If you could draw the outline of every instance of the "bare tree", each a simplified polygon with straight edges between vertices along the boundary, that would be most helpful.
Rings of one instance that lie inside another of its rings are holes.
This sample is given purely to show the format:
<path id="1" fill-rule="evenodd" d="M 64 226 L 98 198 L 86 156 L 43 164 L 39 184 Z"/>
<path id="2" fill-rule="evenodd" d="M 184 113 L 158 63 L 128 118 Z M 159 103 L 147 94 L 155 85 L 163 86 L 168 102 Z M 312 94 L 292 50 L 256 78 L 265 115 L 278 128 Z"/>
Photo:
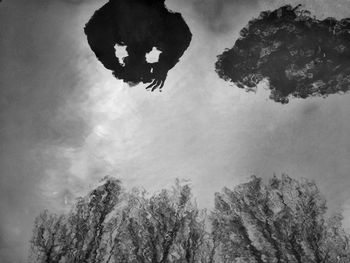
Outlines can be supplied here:
<path id="1" fill-rule="evenodd" d="M 51 263 L 59 262 L 64 255 L 63 251 L 66 249 L 66 245 L 64 243 L 66 235 L 65 218 L 64 216 L 60 216 L 60 217 L 55 214 L 50 214 L 46 209 L 36 219 L 34 225 L 34 231 L 33 236 L 31 242 L 31 248 L 32 252 L 31 259 L 34 262 L 40 262 Z"/>
<path id="2" fill-rule="evenodd" d="M 32 241 L 32 262 L 39 262 L 120 262 L 150 262 L 154 263 L 177 262 L 207 262 L 208 254 L 202 247 L 210 248 L 209 236 L 205 229 L 205 213 L 197 208 L 193 201 L 190 187 L 177 182 L 172 190 L 164 190 L 150 197 L 143 191 L 135 190 L 128 194 L 122 193 L 119 180 L 108 179 L 104 184 L 96 188 L 88 196 L 79 199 L 69 214 L 58 216 L 45 211 L 36 219 Z"/>
<path id="3" fill-rule="evenodd" d="M 126 209 L 127 214 L 123 221 L 123 226 L 118 228 L 118 232 L 114 238 L 114 248 L 115 262 L 151 262 L 155 263 L 174 262 L 199 262 L 199 258 L 205 258 L 202 249 L 208 237 L 205 228 L 205 223 L 201 216 L 201 212 L 191 200 L 191 191 L 189 185 L 182 185 L 177 181 L 175 187 L 171 190 L 163 190 L 159 193 L 147 198 L 145 192 L 135 191 L 129 196 L 128 204 Z"/>
<path id="4" fill-rule="evenodd" d="M 87 197 L 78 199 L 76 204 L 70 213 L 67 215 L 58 216 L 45 211 L 36 219 L 31 242 L 31 258 L 33 262 L 103 262 L 105 256 L 106 244 L 104 240 L 105 231 L 105 227 L 107 223 L 108 216 L 120 200 L 121 191 L 120 182 L 114 179 L 108 179 L 104 184 L 96 188 Z"/>
<path id="5" fill-rule="evenodd" d="M 324 240 L 322 245 L 324 258 L 323 262 L 329 262 L 346 263 L 350 261 L 350 236 L 343 230 L 342 224 L 343 216 L 340 214 L 335 214 L 328 219 L 326 223 L 326 229 L 324 235 Z"/>
<path id="6" fill-rule="evenodd" d="M 314 263 L 337 262 L 337 257 L 346 258 L 349 262 L 348 237 L 342 229 L 340 220 L 336 217 L 327 224 L 325 220 L 326 203 L 315 184 L 308 181 L 299 182 L 283 174 L 282 178 L 273 177 L 267 184 L 263 184 L 261 178 L 253 177 L 250 182 L 238 186 L 232 190 L 225 188 L 222 193 L 217 193 L 215 199 L 215 208 L 212 217 L 214 239 L 218 240 L 221 262 L 256 262 L 261 263 L 265 262 L 278 263 L 286 262 L 307 263 Z"/>
<path id="7" fill-rule="evenodd" d="M 177 181 L 171 190 L 163 190 L 152 195 L 136 189 L 128 193 L 122 191 L 119 180 L 108 179 L 85 197 L 78 199 L 72 210 L 68 214 L 62 215 L 51 214 L 46 210 L 36 217 L 31 245 L 31 262 L 46 263 L 99 263 L 212 263 L 217 262 L 294 263 L 343 263 L 350 262 L 349 237 L 342 227 L 342 217 L 339 213 L 325 220 L 326 203 L 315 184 L 305 180 L 300 182 L 285 175 L 280 178 L 275 177 L 264 184 L 260 178 L 254 177 L 247 183 L 239 185 L 232 190 L 225 188 L 222 192 L 215 195 L 215 208 L 211 215 L 212 230 L 210 234 L 206 229 L 206 211 L 198 209 L 193 199 L 190 186 Z"/>

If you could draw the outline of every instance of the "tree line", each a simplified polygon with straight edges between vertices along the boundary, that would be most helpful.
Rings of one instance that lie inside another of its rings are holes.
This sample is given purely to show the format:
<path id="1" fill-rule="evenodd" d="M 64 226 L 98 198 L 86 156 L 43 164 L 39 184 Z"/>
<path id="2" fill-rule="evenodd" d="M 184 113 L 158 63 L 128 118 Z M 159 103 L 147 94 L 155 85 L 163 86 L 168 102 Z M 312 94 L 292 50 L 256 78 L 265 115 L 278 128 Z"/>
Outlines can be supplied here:
<path id="1" fill-rule="evenodd" d="M 78 199 L 69 213 L 59 215 L 45 210 L 35 220 L 29 262 L 57 263 L 62 262 L 110 263 L 114 262 L 121 263 L 192 263 L 196 262 L 207 263 L 221 262 L 262 263 L 283 263 L 287 262 L 304 263 L 341 263 L 350 262 L 349 236 L 342 227 L 342 214 L 326 215 L 327 209 L 325 200 L 314 182 L 306 180 L 295 180 L 285 174 L 280 177 L 274 176 L 266 182 L 254 175 L 249 182 L 241 184 L 231 189 L 226 187 L 214 195 L 215 205 L 211 212 L 198 208 L 192 194 L 190 185 L 177 180 L 171 189 L 165 189 L 152 195 L 143 190 L 135 189 L 129 191 L 123 190 L 120 180 L 108 178 L 86 196 Z"/>

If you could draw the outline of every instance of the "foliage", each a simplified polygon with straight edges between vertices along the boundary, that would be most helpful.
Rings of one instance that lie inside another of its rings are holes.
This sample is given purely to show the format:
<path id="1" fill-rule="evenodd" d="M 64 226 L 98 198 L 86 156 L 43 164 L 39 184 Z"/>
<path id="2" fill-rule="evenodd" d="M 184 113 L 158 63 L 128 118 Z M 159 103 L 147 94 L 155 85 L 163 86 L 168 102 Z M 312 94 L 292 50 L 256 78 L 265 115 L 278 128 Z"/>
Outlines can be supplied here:
<path id="1" fill-rule="evenodd" d="M 201 262 L 203 257 L 205 257 L 200 249 L 204 244 L 206 233 L 204 229 L 204 221 L 200 219 L 200 212 L 191 200 L 191 191 L 188 185 L 181 186 L 177 180 L 176 186 L 171 191 L 167 190 L 163 190 L 158 194 L 154 195 L 150 198 L 146 197 L 144 192 L 134 191 L 129 197 L 127 207 L 127 214 L 123 223 L 114 237 L 114 253 L 116 262 Z M 122 261 L 127 258 L 133 261 Z"/>
<path id="2" fill-rule="evenodd" d="M 210 256 L 207 252 L 210 245 L 207 239 L 208 235 L 204 228 L 204 211 L 200 211 L 192 201 L 191 188 L 187 185 L 181 185 L 178 180 L 172 190 L 164 190 L 148 198 L 146 193 L 136 190 L 128 194 L 122 194 L 119 181 L 110 179 L 103 185 L 94 190 L 85 198 L 79 199 L 73 210 L 67 215 L 58 216 L 45 211 L 36 219 L 32 241 L 32 262 L 160 262 L 206 262 Z"/>
<path id="3" fill-rule="evenodd" d="M 116 205 L 120 201 L 121 189 L 119 180 L 108 179 L 105 183 L 92 191 L 87 197 L 78 199 L 76 204 L 69 214 L 58 216 L 45 211 L 36 219 L 33 233 L 33 237 L 31 241 L 32 247 L 31 261 L 35 262 L 48 262 L 52 263 L 59 262 L 103 262 L 106 245 L 104 241 L 105 225 L 108 216 Z"/>
<path id="4" fill-rule="evenodd" d="M 222 192 L 215 195 L 215 208 L 210 216 L 211 234 L 207 230 L 205 210 L 198 209 L 193 199 L 190 186 L 177 181 L 172 189 L 150 195 L 143 191 L 136 189 L 128 193 L 123 191 L 119 181 L 114 179 L 108 179 L 84 198 L 79 198 L 70 213 L 58 216 L 45 211 L 36 218 L 31 245 L 31 262 L 73 262 L 168 263 L 212 263 L 216 262 L 277 263 L 288 262 L 307 263 L 344 263 L 350 261 L 349 237 L 342 227 L 342 217 L 339 213 L 326 220 L 326 203 L 315 184 L 305 180 L 300 182 L 285 175 L 280 178 L 274 177 L 264 185 L 261 178 L 254 177 L 247 183 L 238 186 L 232 190 L 224 188 Z"/>
<path id="5" fill-rule="evenodd" d="M 287 5 L 273 11 L 262 12 L 258 18 L 251 20 L 247 26 L 241 30 L 240 35 L 233 48 L 226 50 L 219 56 L 216 65 L 216 70 L 219 76 L 227 81 L 232 81 L 240 88 L 244 88 L 248 91 L 255 91 L 259 82 L 265 78 L 269 79 L 269 87 L 271 91 L 270 98 L 277 102 L 288 103 L 289 97 L 306 98 L 312 96 L 321 96 L 325 97 L 331 94 L 348 92 L 350 85 L 350 19 L 346 18 L 339 21 L 333 18 L 319 20 L 311 16 L 309 11 Z"/>
<path id="6" fill-rule="evenodd" d="M 232 190 L 225 188 L 222 193 L 217 193 L 215 199 L 215 209 L 213 213 L 213 237 L 219 242 L 221 262 L 256 262 L 260 263 L 267 262 L 275 263 L 288 262 L 308 263 L 335 262 L 349 262 L 350 258 L 348 243 L 348 236 L 341 227 L 341 219 L 338 215 L 327 222 L 325 220 L 326 202 L 313 182 L 305 181 L 299 182 L 283 174 L 282 178 L 273 177 L 267 184 L 263 184 L 261 178 L 253 177 L 250 182 L 238 186 Z M 346 261 L 338 261 L 338 257 L 342 259 Z"/>

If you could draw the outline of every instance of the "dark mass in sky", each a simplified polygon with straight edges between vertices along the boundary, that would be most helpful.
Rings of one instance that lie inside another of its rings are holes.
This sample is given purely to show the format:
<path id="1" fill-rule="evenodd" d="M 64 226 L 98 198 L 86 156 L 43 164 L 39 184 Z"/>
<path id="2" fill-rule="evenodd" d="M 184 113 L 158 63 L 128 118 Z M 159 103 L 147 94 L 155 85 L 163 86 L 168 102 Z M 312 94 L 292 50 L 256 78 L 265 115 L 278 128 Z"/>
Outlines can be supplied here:
<path id="1" fill-rule="evenodd" d="M 314 96 L 321 96 L 325 97 L 331 94 L 348 92 L 350 85 L 350 18 L 338 20 L 331 18 L 319 20 L 312 16 L 309 11 L 303 10 L 298 6 L 294 7 L 287 5 L 273 11 L 262 12 L 258 18 L 251 20 L 247 26 L 240 31 L 240 37 L 235 43 L 233 48 L 224 51 L 218 58 L 216 65 L 216 71 L 221 78 L 234 83 L 240 88 L 244 88 L 248 91 L 256 90 L 258 83 L 265 78 L 269 79 L 270 98 L 276 102 L 288 103 L 290 97 L 303 98 Z"/>
<path id="2" fill-rule="evenodd" d="M 165 6 L 164 0 L 111 0 L 94 13 L 92 17 L 85 27 L 85 32 L 90 46 L 97 57 L 106 68 L 113 71 L 114 76 L 132 85 L 140 83 L 151 83 L 148 87 L 152 91 L 158 88 L 161 89 L 167 76 L 168 71 L 176 65 L 191 41 L 192 35 L 188 27 L 180 13 L 174 13 L 168 10 Z M 146 54 L 150 53 L 155 47 L 160 53 L 158 61 L 151 63 L 146 60 Z M 116 45 L 124 47 L 128 55 L 121 59 L 116 56 Z"/>

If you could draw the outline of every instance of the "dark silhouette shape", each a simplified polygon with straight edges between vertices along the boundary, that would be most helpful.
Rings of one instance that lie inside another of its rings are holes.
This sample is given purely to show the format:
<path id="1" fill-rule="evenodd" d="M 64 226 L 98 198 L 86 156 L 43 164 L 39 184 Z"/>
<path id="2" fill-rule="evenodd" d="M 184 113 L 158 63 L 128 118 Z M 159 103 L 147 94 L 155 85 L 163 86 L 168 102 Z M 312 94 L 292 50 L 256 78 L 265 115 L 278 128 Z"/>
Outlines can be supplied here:
<path id="1" fill-rule="evenodd" d="M 152 83 L 147 87 L 153 91 L 158 88 L 160 91 L 163 86 L 169 70 L 175 66 L 189 45 L 192 37 L 191 33 L 180 13 L 172 13 L 165 6 L 164 0 L 111 0 L 94 13 L 84 30 L 91 48 L 97 57 L 107 69 L 112 70 L 115 77 L 133 85 L 141 82 L 146 83 Z M 147 63 L 145 55 L 153 49 L 155 46 L 161 53 L 159 57 L 159 61 L 155 63 Z M 128 53 L 127 57 L 123 59 L 122 65 L 115 54 L 115 45 L 125 46 Z"/>
<path id="2" fill-rule="evenodd" d="M 333 18 L 328 18 L 322 21 L 310 16 L 310 11 L 300 9 L 300 5 L 294 8 L 288 5 L 273 11 L 262 12 L 258 18 L 250 21 L 247 27 L 243 28 L 240 33 L 241 37 L 236 41 L 233 48 L 225 51 L 219 56 L 216 65 L 216 71 L 221 78 L 233 82 L 240 88 L 244 88 L 248 91 L 255 90 L 259 82 L 266 77 L 269 81 L 271 92 L 270 98 L 277 102 L 288 103 L 289 97 L 306 98 L 312 96 L 321 96 L 325 97 L 331 94 L 348 92 L 350 84 L 350 17 L 339 21 Z"/>

